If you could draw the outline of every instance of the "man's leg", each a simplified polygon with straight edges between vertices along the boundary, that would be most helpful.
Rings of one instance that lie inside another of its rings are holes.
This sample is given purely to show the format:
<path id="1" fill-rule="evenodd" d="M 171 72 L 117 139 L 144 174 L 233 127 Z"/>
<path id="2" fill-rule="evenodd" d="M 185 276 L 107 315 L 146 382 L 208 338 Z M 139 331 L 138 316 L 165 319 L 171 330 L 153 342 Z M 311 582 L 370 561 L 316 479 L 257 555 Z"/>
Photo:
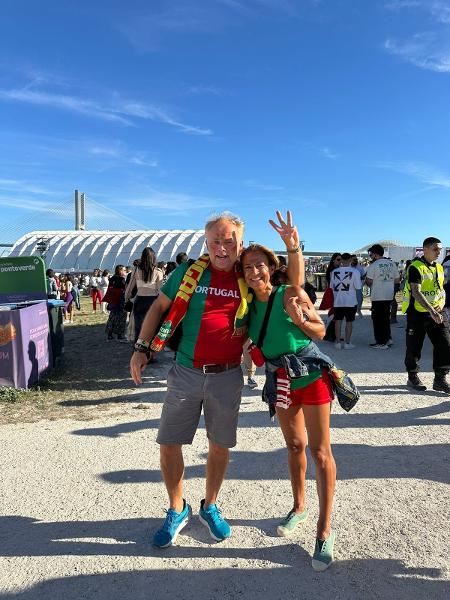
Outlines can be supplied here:
<path id="1" fill-rule="evenodd" d="M 342 321 L 340 320 L 336 320 L 335 318 L 335 342 L 336 344 L 340 344 L 341 336 L 341 325 Z"/>
<path id="2" fill-rule="evenodd" d="M 352 334 L 353 322 L 351 321 L 346 320 L 345 331 L 345 342 L 346 344 L 350 344 L 350 342 Z"/>
<path id="3" fill-rule="evenodd" d="M 236 435 L 243 380 L 242 370 L 240 365 L 235 368 L 216 374 L 207 375 L 203 388 L 204 394 L 204 400 L 203 404 L 205 424 L 209 442 L 209 449 L 206 470 L 206 488 L 205 499 L 201 503 L 199 514 L 200 521 L 207 527 L 211 536 L 219 542 L 231 536 L 231 529 L 216 505 L 219 492 L 227 469 L 229 456 L 229 449 L 236 445 Z"/>
<path id="4" fill-rule="evenodd" d="M 209 449 L 206 467 L 206 482 L 205 507 L 216 503 L 218 494 L 220 490 L 227 468 L 229 460 L 229 449 L 221 447 L 209 440 Z"/>
<path id="5" fill-rule="evenodd" d="M 168 494 L 170 506 L 165 520 L 161 528 L 156 531 L 153 537 L 153 544 L 158 547 L 164 548 L 173 544 L 178 534 L 188 521 L 191 513 L 191 507 L 183 500 L 183 483 L 184 465 L 182 453 L 182 445 L 191 444 L 197 428 L 202 406 L 202 389 L 204 377 L 200 372 L 175 364 L 170 370 L 167 377 L 167 392 L 162 410 L 157 438 L 157 442 L 160 446 L 160 458 L 161 470 Z"/>
<path id="6" fill-rule="evenodd" d="M 391 303 L 390 308 L 390 323 L 397 323 L 397 318 L 398 304 L 395 294 L 394 297 Z"/>
<path id="7" fill-rule="evenodd" d="M 380 340 L 384 340 L 379 343 L 386 344 L 391 338 L 390 315 L 391 301 L 382 301 L 380 306 L 381 310 L 381 316 L 382 318 L 380 324 Z"/>
<path id="8" fill-rule="evenodd" d="M 181 445 L 166 445 L 160 444 L 160 460 L 161 470 L 169 499 L 170 508 L 177 512 L 181 512 L 183 508 L 183 486 L 184 464 Z"/>
<path id="9" fill-rule="evenodd" d="M 434 388 L 448 393 L 450 385 L 446 383 L 446 376 L 450 370 L 450 333 L 448 325 L 447 315 L 444 313 L 444 322 L 439 325 L 432 321 L 427 324 L 427 334 L 433 346 L 433 369 L 435 373 L 435 379 Z"/>
<path id="10" fill-rule="evenodd" d="M 373 325 L 373 328 L 375 343 L 380 344 L 380 330 L 379 332 L 380 324 L 380 318 L 379 301 L 372 301 L 371 313 Z"/>
<path id="11" fill-rule="evenodd" d="M 424 319 L 426 315 L 423 317 L 419 316 L 419 317 L 408 315 L 407 319 L 406 336 L 406 346 L 405 365 L 406 369 L 409 374 L 417 374 L 420 368 L 419 363 L 421 357 L 421 353 L 425 336 L 425 330 Z"/>

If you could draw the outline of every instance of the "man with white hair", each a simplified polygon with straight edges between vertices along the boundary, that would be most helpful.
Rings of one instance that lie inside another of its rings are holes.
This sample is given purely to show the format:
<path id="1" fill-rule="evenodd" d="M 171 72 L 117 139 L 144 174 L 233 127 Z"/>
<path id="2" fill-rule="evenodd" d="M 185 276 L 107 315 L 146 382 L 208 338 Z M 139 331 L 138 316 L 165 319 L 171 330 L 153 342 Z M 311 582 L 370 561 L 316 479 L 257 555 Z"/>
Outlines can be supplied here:
<path id="1" fill-rule="evenodd" d="M 236 266 L 243 244 L 243 221 L 227 212 L 207 221 L 205 232 L 208 253 L 193 263 L 181 263 L 161 289 L 160 294 L 146 315 L 130 364 L 131 375 L 136 384 L 141 383 L 141 374 L 153 352 L 160 350 L 182 320 L 181 338 L 177 349 L 176 360 L 167 377 L 167 393 L 162 411 L 157 440 L 160 445 L 160 465 L 170 504 L 165 521 L 153 538 L 153 545 L 162 548 L 172 545 L 191 515 L 191 508 L 183 496 L 183 480 L 184 468 L 182 445 L 192 443 L 203 407 L 209 447 L 206 469 L 206 493 L 200 505 L 199 518 L 208 529 L 211 537 L 217 541 L 230 537 L 231 529 L 218 508 L 216 502 L 229 460 L 229 449 L 236 445 L 236 433 L 243 381 L 241 365 L 242 346 L 247 337 L 245 318 L 247 312 L 248 290 Z M 292 284 L 303 284 L 304 269 L 297 230 L 292 224 L 290 211 L 285 222 L 277 210 L 279 225 L 270 221 L 285 243 L 290 259 L 289 274 Z M 164 315 L 164 323 L 158 327 Z"/>

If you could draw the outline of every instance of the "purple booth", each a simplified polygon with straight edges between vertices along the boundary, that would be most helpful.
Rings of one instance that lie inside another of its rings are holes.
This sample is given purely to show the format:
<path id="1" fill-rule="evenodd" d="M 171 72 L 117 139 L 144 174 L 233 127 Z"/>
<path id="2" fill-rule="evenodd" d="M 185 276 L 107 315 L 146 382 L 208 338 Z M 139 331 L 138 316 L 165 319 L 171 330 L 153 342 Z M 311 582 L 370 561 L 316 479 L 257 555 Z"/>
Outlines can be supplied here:
<path id="1" fill-rule="evenodd" d="M 4 305 L 0 307 L 0 387 L 27 388 L 36 383 L 51 364 L 51 348 L 49 330 L 49 321 L 46 301 L 27 305 Z"/>

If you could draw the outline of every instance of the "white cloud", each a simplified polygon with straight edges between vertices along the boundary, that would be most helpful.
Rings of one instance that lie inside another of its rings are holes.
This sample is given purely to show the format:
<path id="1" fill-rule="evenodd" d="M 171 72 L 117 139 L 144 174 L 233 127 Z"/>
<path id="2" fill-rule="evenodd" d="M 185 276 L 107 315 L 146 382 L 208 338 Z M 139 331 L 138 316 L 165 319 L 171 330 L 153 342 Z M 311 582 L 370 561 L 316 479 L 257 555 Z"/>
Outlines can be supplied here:
<path id="1" fill-rule="evenodd" d="M 450 24 L 450 5 L 448 0 L 392 0 L 385 4 L 386 8 L 393 10 L 398 10 L 414 8 L 426 11 L 431 15 L 431 17 L 441 23 Z"/>
<path id="2" fill-rule="evenodd" d="M 94 155 L 98 156 L 115 157 L 119 156 L 119 152 L 118 148 L 114 147 L 98 146 L 92 146 L 87 149 L 88 153 Z"/>
<path id="3" fill-rule="evenodd" d="M 132 101 L 123 103 L 120 108 L 120 112 L 129 116 L 161 122 L 171 125 L 183 132 L 198 135 L 212 135 L 213 132 L 209 129 L 205 129 L 198 127 L 185 124 L 177 120 L 165 111 L 157 106 Z"/>
<path id="4" fill-rule="evenodd" d="M 175 118 L 165 110 L 157 106 L 133 101 L 121 101 L 116 99 L 114 103 L 107 105 L 102 105 L 95 101 L 83 99 L 72 96 L 33 90 L 25 88 L 18 89 L 0 89 L 0 99 L 57 108 L 95 118 L 128 126 L 134 126 L 136 121 L 130 117 L 168 124 L 184 133 L 196 135 L 208 136 L 212 134 L 211 130 L 198 127 L 183 123 Z"/>
<path id="5" fill-rule="evenodd" d="M 390 38 L 385 41 L 384 48 L 390 53 L 419 68 L 440 73 L 450 73 L 450 2 L 446 0 L 392 0 L 384 5 L 391 10 L 418 10 L 428 13 L 429 18 L 426 24 L 427 30 L 417 33 L 410 38 L 401 40 Z"/>
<path id="6" fill-rule="evenodd" d="M 259 190 L 263 191 L 272 192 L 283 191 L 284 187 L 276 185 L 262 183 L 256 180 L 252 179 L 248 179 L 244 181 L 244 184 L 248 187 Z"/>
<path id="7" fill-rule="evenodd" d="M 88 145 L 86 151 L 90 154 L 97 157 L 107 159 L 105 160 L 111 159 L 113 165 L 117 165 L 117 163 L 126 163 L 138 166 L 156 168 L 159 164 L 157 160 L 147 156 L 145 152 L 136 152 L 134 153 L 127 150 L 124 144 L 120 142 L 117 142 L 111 145 L 99 144 Z"/>
<path id="8" fill-rule="evenodd" d="M 32 104 L 53 107 L 70 111 L 107 121 L 116 122 L 125 125 L 132 125 L 131 121 L 111 110 L 100 106 L 96 103 L 71 96 L 35 91 L 24 88 L 20 89 L 0 90 L 0 99 L 15 101 Z"/>
<path id="9" fill-rule="evenodd" d="M 381 162 L 376 165 L 380 168 L 387 169 L 413 177 L 423 183 L 446 188 L 450 188 L 450 175 L 446 174 L 435 167 L 426 163 L 414 161 L 394 162 Z"/>
<path id="10" fill-rule="evenodd" d="M 54 207 L 48 204 L 48 201 L 44 201 L 33 198 L 12 195 L 2 194 L 0 197 L 0 206 L 3 206 L 7 208 L 12 208 L 13 206 L 15 210 L 24 210 L 40 212 L 50 213 L 54 212 Z"/>
<path id="11" fill-rule="evenodd" d="M 333 160 L 334 160 L 340 157 L 341 156 L 337 153 L 333 152 L 329 147 L 326 146 L 319 149 L 320 153 L 326 158 Z"/>
<path id="12" fill-rule="evenodd" d="M 223 90 L 217 87 L 209 85 L 197 84 L 199 85 L 193 85 L 188 87 L 186 91 L 186 95 L 208 95 L 220 97 L 226 94 Z"/>
<path id="13" fill-rule="evenodd" d="M 138 154 L 131 156 L 127 159 L 130 164 L 135 164 L 133 165 L 155 168 L 159 166 L 159 164 L 157 160 L 150 159 L 146 158 L 144 153 L 138 153 Z"/>
<path id="14" fill-rule="evenodd" d="M 419 68 L 429 70 L 440 73 L 446 73 L 450 72 L 450 41 L 447 34 L 444 38 L 436 33 L 428 32 L 414 35 L 410 40 L 403 42 L 391 39 L 386 40 L 384 47 L 391 54 L 395 55 Z"/>
<path id="15" fill-rule="evenodd" d="M 0 178 L 0 190 L 8 190 L 13 192 L 37 194 L 38 195 L 55 195 L 55 192 L 24 180 L 6 179 Z"/>
<path id="16" fill-rule="evenodd" d="M 297 16 L 299 11 L 299 6 L 296 0 L 162 0 L 158 3 L 151 3 L 143 10 L 136 10 L 125 12 L 115 26 L 139 52 L 156 51 L 161 45 L 164 38 L 168 36 L 194 35 L 217 35 L 230 28 L 244 25 L 250 20 L 265 18 L 272 18 L 276 16 L 291 18 Z M 309 0 L 312 5 L 318 4 L 313 0 Z"/>
<path id="17" fill-rule="evenodd" d="M 148 193 L 133 198 L 130 194 L 130 198 L 126 202 L 127 206 L 137 207 L 139 208 L 157 211 L 162 214 L 180 215 L 189 214 L 192 210 L 215 209 L 223 205 L 223 201 L 216 198 L 210 198 L 199 196 L 195 196 L 185 193 L 161 191 L 153 188 L 149 188 Z"/>

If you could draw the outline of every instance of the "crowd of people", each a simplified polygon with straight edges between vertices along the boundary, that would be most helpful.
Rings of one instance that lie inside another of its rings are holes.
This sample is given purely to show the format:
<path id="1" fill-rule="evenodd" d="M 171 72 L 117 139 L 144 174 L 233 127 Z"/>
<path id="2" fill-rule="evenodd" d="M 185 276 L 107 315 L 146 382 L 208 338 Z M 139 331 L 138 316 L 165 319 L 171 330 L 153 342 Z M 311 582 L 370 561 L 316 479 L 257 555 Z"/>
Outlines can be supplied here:
<path id="1" fill-rule="evenodd" d="M 64 324 L 74 323 L 74 308 L 81 310 L 80 295 L 90 296 L 93 314 L 98 311 L 109 316 L 105 329 L 108 341 L 116 339 L 120 342 L 134 342 L 135 320 L 139 328 L 147 310 L 158 293 L 161 286 L 180 263 L 189 259 L 184 251 L 177 255 L 177 261 L 161 262 L 156 263 L 156 256 L 151 249 L 145 247 L 140 258 L 134 261 L 133 266 L 116 265 L 112 276 L 109 270 L 95 268 L 90 274 L 82 273 L 57 273 L 49 267 L 46 272 L 47 297 L 51 300 L 64 300 Z"/>

